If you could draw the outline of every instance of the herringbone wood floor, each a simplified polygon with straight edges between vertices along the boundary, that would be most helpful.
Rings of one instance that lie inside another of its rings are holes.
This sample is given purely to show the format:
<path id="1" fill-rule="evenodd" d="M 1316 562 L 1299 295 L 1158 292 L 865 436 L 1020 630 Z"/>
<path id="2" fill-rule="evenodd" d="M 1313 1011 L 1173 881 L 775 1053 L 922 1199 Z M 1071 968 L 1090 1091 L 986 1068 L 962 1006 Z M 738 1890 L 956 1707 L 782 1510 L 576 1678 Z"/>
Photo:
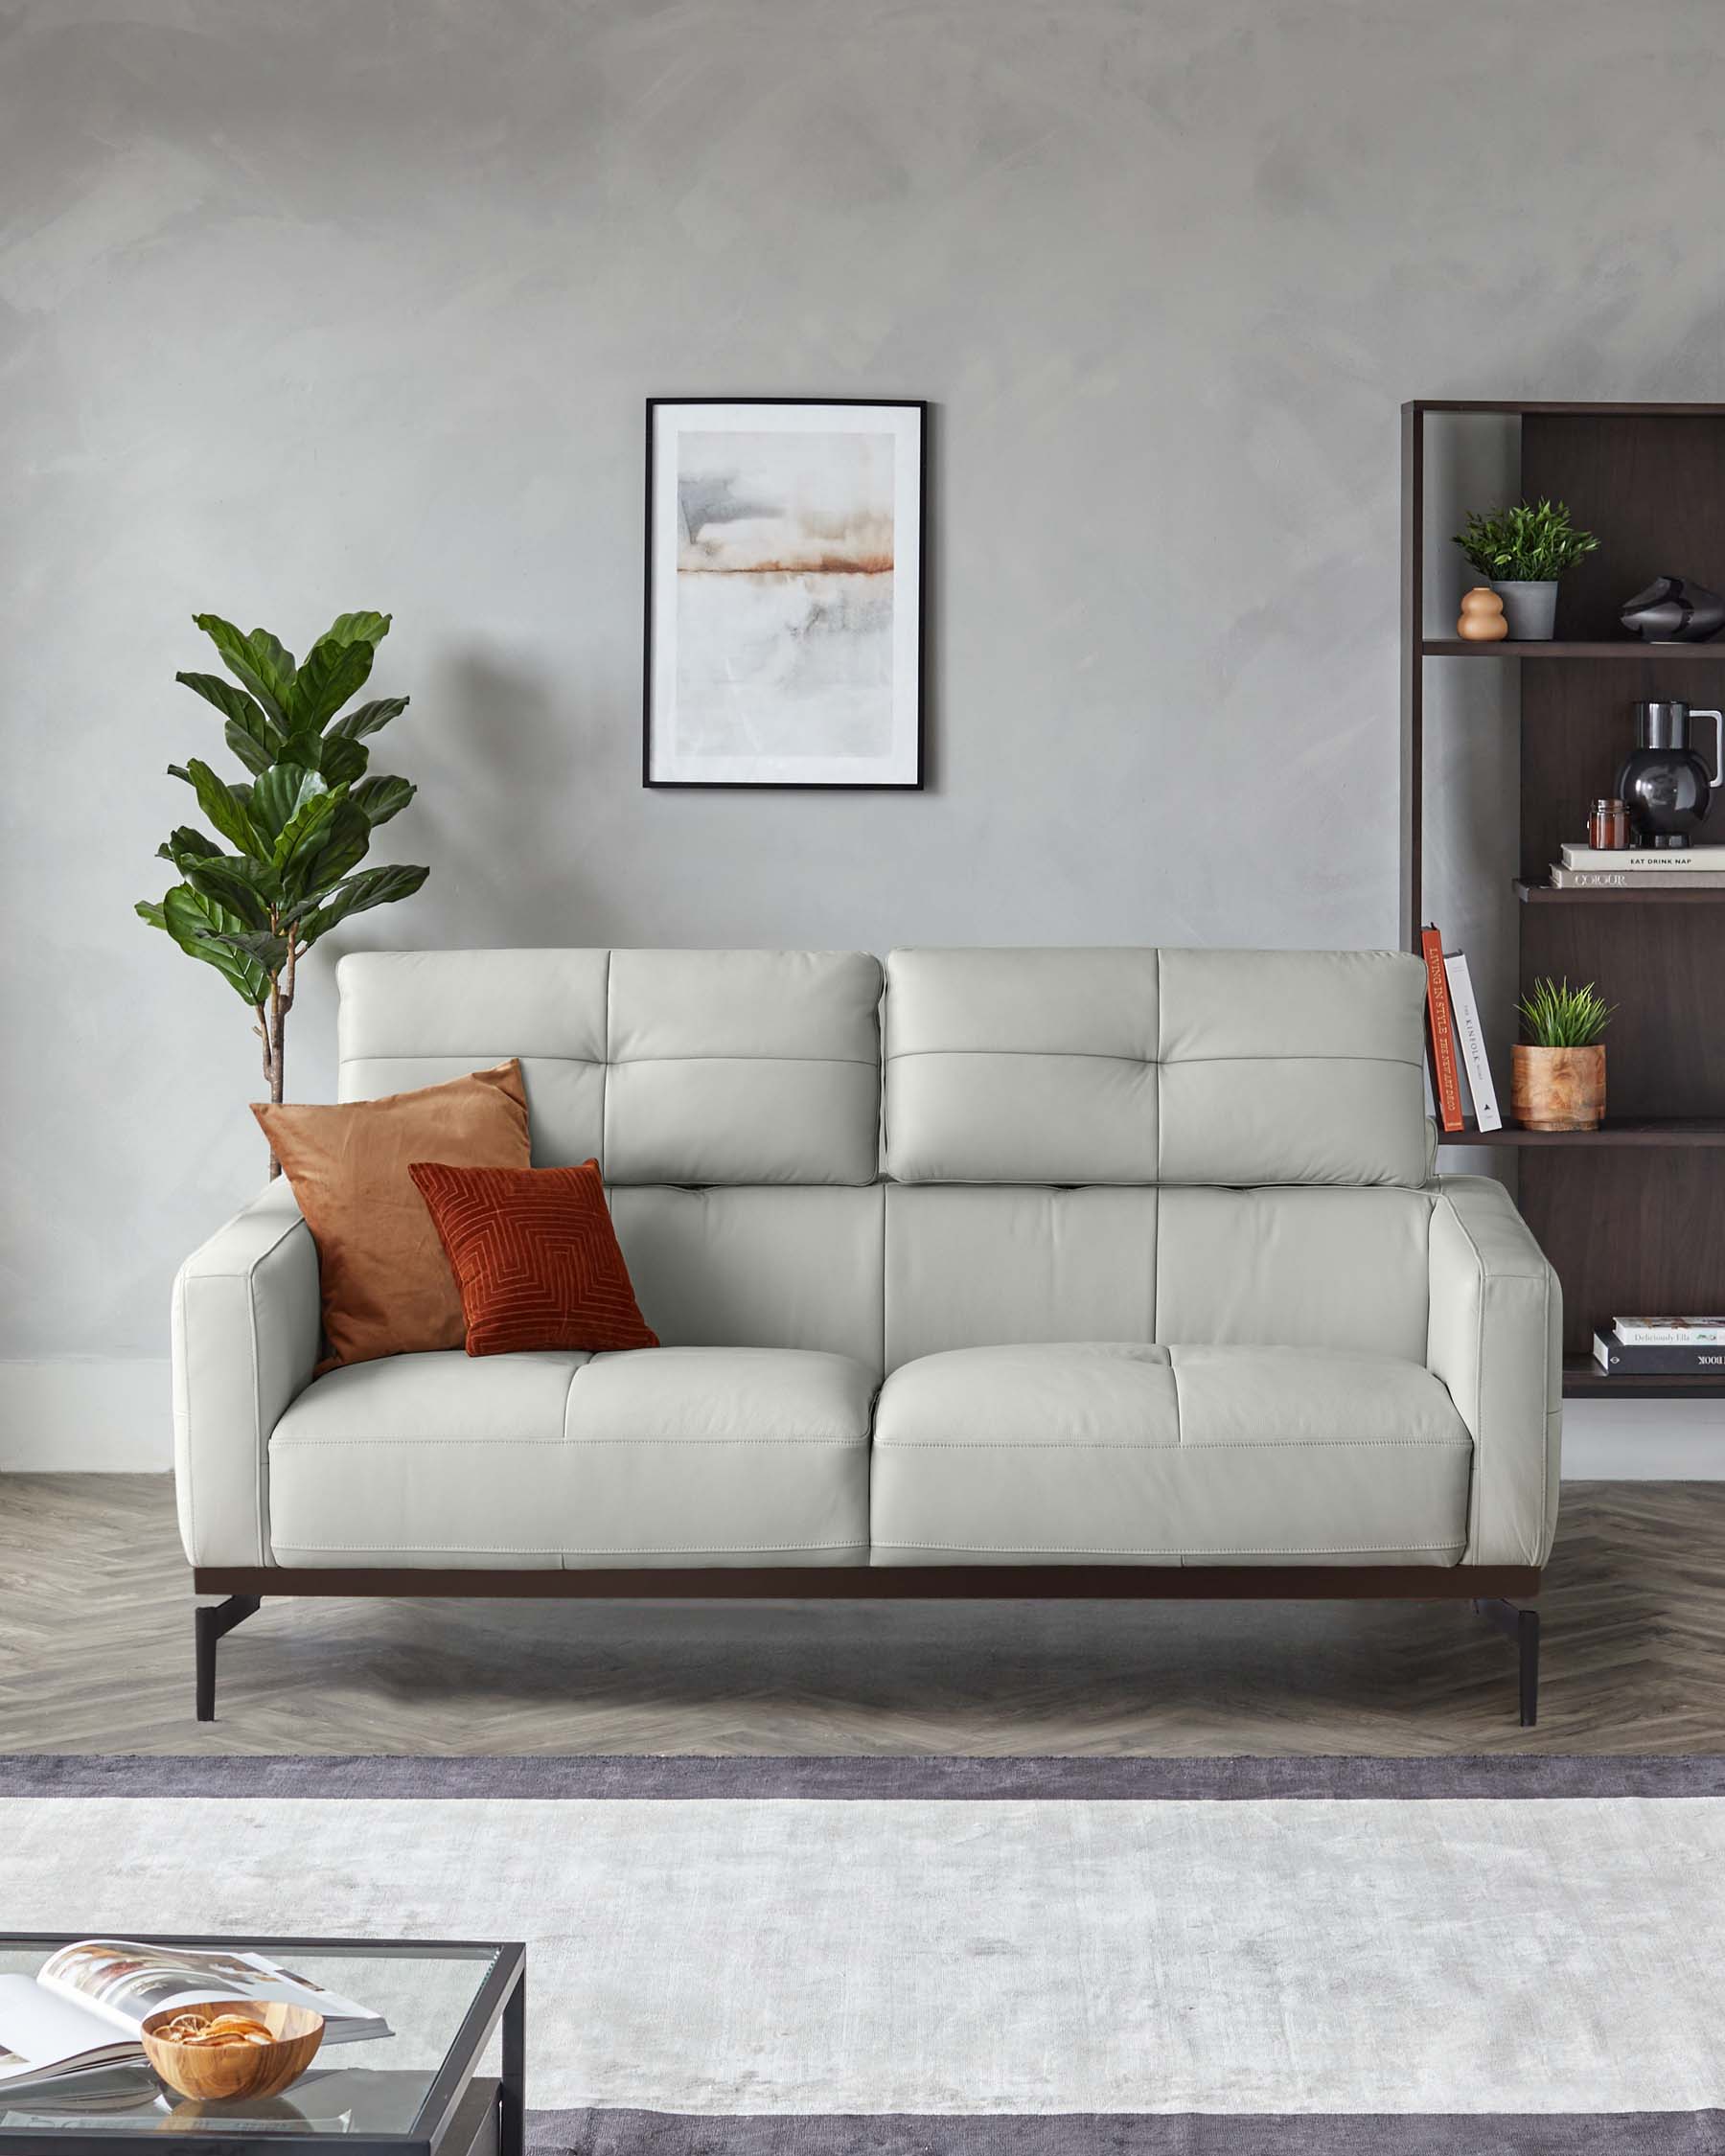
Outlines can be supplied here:
<path id="1" fill-rule="evenodd" d="M 159 1477 L 0 1476 L 0 1750 L 80 1752 L 1201 1754 L 1725 1751 L 1725 1483 L 1571 1485 L 1544 1596 L 1545 1681 L 1538 1731 L 1517 1729 L 1512 1649 L 1464 1605 L 1014 1604 L 643 1605 L 271 1602 L 222 1643 L 217 1724 L 193 1720 L 191 1588 L 174 1531 L 172 1483 Z"/>

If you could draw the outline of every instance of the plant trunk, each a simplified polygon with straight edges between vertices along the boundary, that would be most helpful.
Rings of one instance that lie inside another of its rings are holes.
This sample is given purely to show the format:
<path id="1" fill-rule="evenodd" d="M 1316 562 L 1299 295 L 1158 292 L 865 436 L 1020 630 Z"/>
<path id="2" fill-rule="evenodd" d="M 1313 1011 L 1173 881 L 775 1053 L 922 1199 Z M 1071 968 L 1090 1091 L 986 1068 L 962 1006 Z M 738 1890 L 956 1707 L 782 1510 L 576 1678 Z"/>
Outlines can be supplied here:
<path id="1" fill-rule="evenodd" d="M 271 977 L 267 1001 L 257 1007 L 258 1031 L 264 1044 L 264 1071 L 271 1104 L 280 1104 L 284 1097 L 286 1021 L 293 1003 L 296 960 L 297 922 L 288 931 L 288 952 L 280 974 Z M 281 1175 L 280 1163 L 272 1147 L 269 1156 L 269 1178 L 273 1181 Z"/>
<path id="2" fill-rule="evenodd" d="M 259 1032 L 264 1044 L 263 1067 L 269 1101 L 279 1105 L 284 1098 L 285 1021 L 288 1005 L 284 1002 L 279 987 L 272 982 L 268 1002 L 258 1009 Z M 281 1175 L 280 1163 L 272 1147 L 269 1154 L 268 1174 L 272 1181 Z"/>

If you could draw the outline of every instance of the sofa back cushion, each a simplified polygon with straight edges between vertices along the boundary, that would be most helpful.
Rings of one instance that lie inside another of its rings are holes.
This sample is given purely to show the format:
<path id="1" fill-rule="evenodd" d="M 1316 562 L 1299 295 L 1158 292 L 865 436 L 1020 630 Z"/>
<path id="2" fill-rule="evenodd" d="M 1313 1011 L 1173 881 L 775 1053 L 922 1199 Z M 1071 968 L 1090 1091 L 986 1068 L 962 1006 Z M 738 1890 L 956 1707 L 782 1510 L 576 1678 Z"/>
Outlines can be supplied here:
<path id="1" fill-rule="evenodd" d="M 895 951 L 886 963 L 884 1123 L 886 1171 L 900 1182 L 1209 1184 L 1313 1183 L 1419 1186 L 1430 1163 L 1422 1063 L 1423 968 L 1406 953 L 1102 950 Z"/>
<path id="2" fill-rule="evenodd" d="M 535 1165 L 568 1165 L 596 1157 L 608 1184 L 869 1184 L 878 1170 L 880 963 L 866 952 L 565 951 L 354 953 L 340 962 L 339 1088 L 345 1101 L 430 1084 L 517 1055 L 527 1082 Z"/>
<path id="3" fill-rule="evenodd" d="M 924 1355 L 971 1346 L 1059 1342 L 1150 1342 L 1155 1337 L 1158 1196 L 1154 1189 L 1123 1187 L 947 1186 L 888 1184 L 885 1193 L 886 1265 L 885 1360 L 887 1370 Z"/>
<path id="4" fill-rule="evenodd" d="M 1156 1340 L 1160 1344 L 1296 1346 L 1392 1355 L 1423 1364 L 1428 1323 L 1428 1243 L 1432 1202 L 1426 1192 L 1389 1187 L 1307 1186 L 1247 1189 L 1179 1187 L 1159 1193 Z"/>
<path id="5" fill-rule="evenodd" d="M 883 1373 L 883 1186 L 862 1187 L 716 1186 L 704 1188 L 614 1184 L 609 1192 L 613 1223 L 643 1315 L 666 1345 L 785 1347 L 844 1354 L 877 1376 Z"/>
<path id="6" fill-rule="evenodd" d="M 1431 1202 L 1424 1192 L 1387 1187 L 1186 1188 L 888 1185 L 885 1193 L 885 1366 L 889 1370 L 923 1355 L 974 1346 L 1067 1342 L 1322 1347 L 1424 1359 L 1428 1317 L 1427 1252 Z"/>
<path id="7" fill-rule="evenodd" d="M 564 951 L 354 954 L 341 962 L 340 1091 L 346 1100 L 421 1086 L 518 1054 L 526 1079 L 537 1165 L 600 1159 L 619 1237 L 645 1319 L 667 1344 L 807 1347 L 847 1354 L 875 1371 L 945 1348 L 1015 1342 L 1096 1341 L 1310 1345 L 1424 1355 L 1428 1137 L 1422 1074 L 1422 968 L 1404 954 L 1098 950 L 900 951 L 887 962 L 886 998 L 885 1182 L 881 1181 L 880 963 L 862 952 Z"/>

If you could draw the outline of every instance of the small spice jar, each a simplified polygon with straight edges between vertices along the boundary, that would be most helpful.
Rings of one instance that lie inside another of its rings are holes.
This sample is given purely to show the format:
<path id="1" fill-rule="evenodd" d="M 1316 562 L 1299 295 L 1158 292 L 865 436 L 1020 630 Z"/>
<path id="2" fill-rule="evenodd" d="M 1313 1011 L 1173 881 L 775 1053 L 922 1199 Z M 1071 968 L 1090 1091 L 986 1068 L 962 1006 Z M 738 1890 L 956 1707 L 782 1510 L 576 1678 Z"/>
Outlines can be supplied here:
<path id="1" fill-rule="evenodd" d="M 1629 844 L 1629 821 L 1624 800 L 1614 797 L 1600 797 L 1594 800 L 1588 821 L 1588 842 L 1593 849 L 1610 851 L 1626 849 Z"/>

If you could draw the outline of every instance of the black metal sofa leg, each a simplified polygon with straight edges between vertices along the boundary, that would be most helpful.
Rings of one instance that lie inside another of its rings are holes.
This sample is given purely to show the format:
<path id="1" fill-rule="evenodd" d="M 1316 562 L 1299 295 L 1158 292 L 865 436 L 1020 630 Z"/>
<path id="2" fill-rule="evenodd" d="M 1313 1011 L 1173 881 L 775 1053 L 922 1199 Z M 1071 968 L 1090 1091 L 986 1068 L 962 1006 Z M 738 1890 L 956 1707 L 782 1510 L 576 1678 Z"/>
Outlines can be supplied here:
<path id="1" fill-rule="evenodd" d="M 1540 1619 L 1538 1610 L 1519 1607 L 1502 1599 L 1476 1600 L 1475 1610 L 1518 1645 L 1519 1669 L 1520 1724 L 1524 1729 L 1537 1726 L 1540 1634 Z"/>
<path id="2" fill-rule="evenodd" d="M 260 1596 L 235 1594 L 218 1604 L 199 1605 L 195 1610 L 196 1665 L 196 1718 L 200 1722 L 214 1721 L 218 1643 L 222 1636 L 261 1609 Z"/>

